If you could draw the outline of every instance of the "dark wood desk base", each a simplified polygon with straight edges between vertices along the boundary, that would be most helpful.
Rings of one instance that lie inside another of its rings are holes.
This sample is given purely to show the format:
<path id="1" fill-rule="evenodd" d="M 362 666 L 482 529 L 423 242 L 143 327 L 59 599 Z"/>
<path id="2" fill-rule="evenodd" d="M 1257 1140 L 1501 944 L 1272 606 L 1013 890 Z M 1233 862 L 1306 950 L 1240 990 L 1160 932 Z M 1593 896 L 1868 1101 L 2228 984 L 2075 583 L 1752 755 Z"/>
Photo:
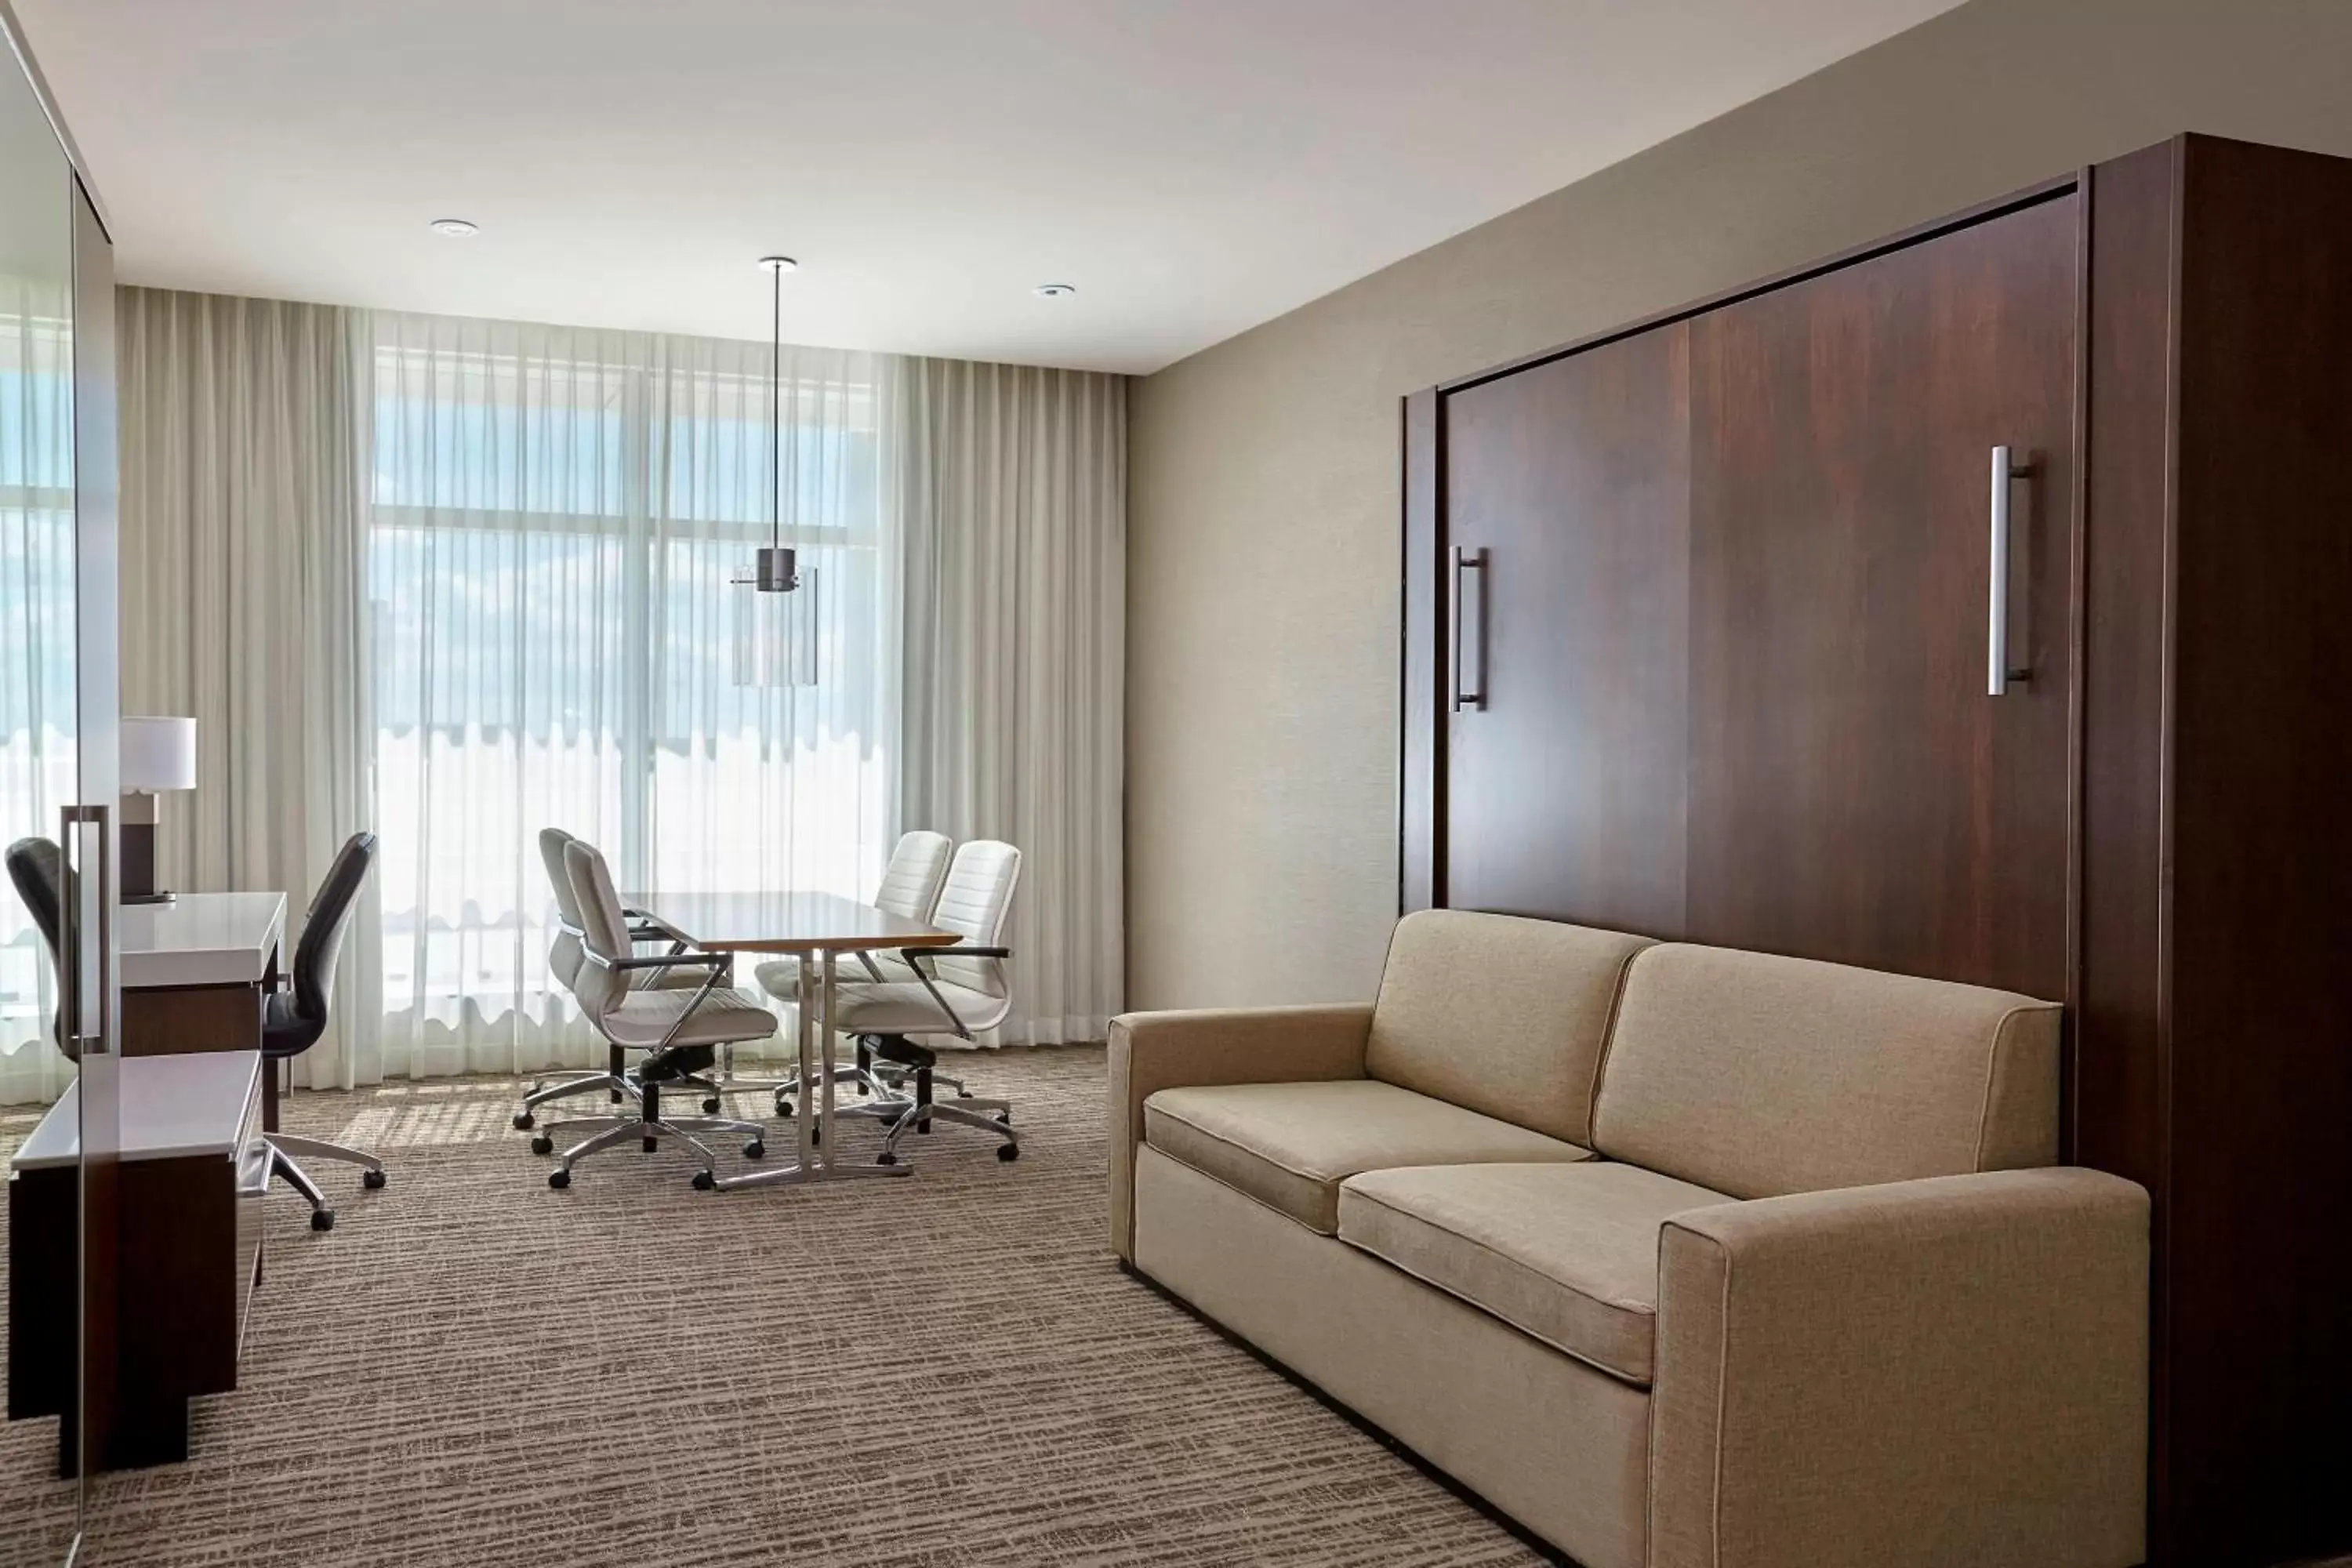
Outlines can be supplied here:
<path id="1" fill-rule="evenodd" d="M 247 1315 L 261 1273 L 261 1196 L 266 1193 L 267 1154 L 258 1145 L 261 1105 L 257 1080 L 245 1114 L 238 1158 L 218 1156 L 125 1161 L 117 1164 L 121 1297 L 115 1329 L 115 1409 L 100 1466 L 110 1470 L 183 1461 L 188 1457 L 188 1400 L 234 1389 Z M 17 1171 L 8 1184 L 9 1279 L 9 1418 L 59 1416 L 58 1474 L 73 1476 L 79 1449 L 73 1372 L 79 1316 L 75 1278 L 79 1172 L 69 1165 Z"/>

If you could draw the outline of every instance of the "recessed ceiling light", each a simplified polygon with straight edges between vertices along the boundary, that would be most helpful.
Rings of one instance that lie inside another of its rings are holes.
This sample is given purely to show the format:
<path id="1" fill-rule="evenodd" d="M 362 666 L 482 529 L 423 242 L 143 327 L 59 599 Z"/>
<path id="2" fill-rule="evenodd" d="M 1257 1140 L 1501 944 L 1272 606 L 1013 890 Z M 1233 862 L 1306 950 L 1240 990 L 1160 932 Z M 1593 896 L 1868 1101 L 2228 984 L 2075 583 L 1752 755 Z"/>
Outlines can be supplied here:
<path id="1" fill-rule="evenodd" d="M 798 263 L 793 258 L 781 256 L 767 256 L 760 258 L 758 264 L 761 269 L 778 273 L 791 272 L 797 270 Z"/>
<path id="2" fill-rule="evenodd" d="M 1055 299 L 1071 296 L 1076 292 L 1075 285 L 1059 282 L 1049 282 L 1035 286 L 1033 291 L 1039 298 Z"/>
<path id="3" fill-rule="evenodd" d="M 460 218 L 446 217 L 431 220 L 429 227 L 436 233 L 447 237 L 472 237 L 478 233 L 478 226 L 470 221 Z"/>

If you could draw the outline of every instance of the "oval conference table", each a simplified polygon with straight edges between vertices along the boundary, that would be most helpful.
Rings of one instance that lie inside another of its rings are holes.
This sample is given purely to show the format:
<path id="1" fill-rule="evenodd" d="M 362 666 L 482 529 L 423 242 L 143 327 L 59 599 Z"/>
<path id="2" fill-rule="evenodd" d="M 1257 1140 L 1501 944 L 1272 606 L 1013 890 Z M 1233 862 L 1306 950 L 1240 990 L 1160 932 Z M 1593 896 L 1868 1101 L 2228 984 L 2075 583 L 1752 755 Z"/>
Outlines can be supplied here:
<path id="1" fill-rule="evenodd" d="M 836 895 L 813 891 L 625 894 L 627 910 L 677 940 L 704 951 L 790 956 L 798 959 L 795 1056 L 801 1084 L 820 1083 L 820 1093 L 798 1095 L 795 1120 L 797 1147 L 795 1161 L 716 1180 L 720 1190 L 835 1179 L 905 1175 L 913 1168 L 835 1163 L 834 1005 L 837 961 L 842 954 L 920 947 L 950 947 L 964 940 L 961 934 Z"/>

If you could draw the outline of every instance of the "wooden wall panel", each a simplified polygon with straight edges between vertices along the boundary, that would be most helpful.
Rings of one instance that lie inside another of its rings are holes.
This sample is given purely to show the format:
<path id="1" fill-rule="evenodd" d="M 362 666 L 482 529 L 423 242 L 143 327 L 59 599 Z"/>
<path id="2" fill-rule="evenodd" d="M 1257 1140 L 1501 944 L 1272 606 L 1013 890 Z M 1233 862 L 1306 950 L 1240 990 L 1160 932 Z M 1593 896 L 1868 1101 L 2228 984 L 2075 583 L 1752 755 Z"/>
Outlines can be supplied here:
<path id="1" fill-rule="evenodd" d="M 1446 548 L 1484 550 L 1485 568 L 1464 575 L 1475 611 L 1464 639 L 1485 703 L 1447 715 L 1444 901 L 1447 906 L 1539 915 L 1669 937 L 1684 927 L 1688 629 L 1688 328 L 1676 324 L 1583 352 L 1447 397 L 1444 407 Z"/>
<path id="2" fill-rule="evenodd" d="M 1692 598 L 1689 930 L 1694 939 L 2063 997 L 2066 996 L 2077 206 L 2068 195 L 1700 316 L 1692 325 Z M 1990 452 L 2008 443 L 2033 472 L 2015 487 L 2013 660 L 2032 672 L 2003 697 L 1986 694 Z"/>
<path id="3" fill-rule="evenodd" d="M 2184 142 L 2179 297 L 2178 505 L 2171 763 L 2169 1324 L 2177 1541 L 2195 1560 L 2251 1563 L 2352 1548 L 2352 1163 L 2346 1158 L 2352 1108 L 2352 163 L 2193 136 Z"/>

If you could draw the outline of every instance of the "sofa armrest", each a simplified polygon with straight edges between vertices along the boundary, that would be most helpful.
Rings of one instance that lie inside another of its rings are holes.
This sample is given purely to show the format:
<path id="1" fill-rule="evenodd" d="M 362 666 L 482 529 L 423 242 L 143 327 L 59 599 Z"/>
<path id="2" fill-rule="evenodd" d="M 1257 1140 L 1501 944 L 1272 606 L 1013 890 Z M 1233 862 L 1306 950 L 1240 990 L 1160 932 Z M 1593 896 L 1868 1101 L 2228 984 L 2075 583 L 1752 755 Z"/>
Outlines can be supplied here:
<path id="1" fill-rule="evenodd" d="M 1310 1005 L 1245 1009 L 1170 1011 L 1122 1015 L 1110 1022 L 1108 1052 L 1109 1225 L 1112 1247 L 1122 1259 L 1132 1262 L 1134 1152 L 1143 1138 L 1143 1101 L 1160 1089 L 1178 1087 L 1361 1079 L 1372 1009 L 1364 1005 Z"/>
<path id="2" fill-rule="evenodd" d="M 1662 1229 L 1650 1469 L 1651 1568 L 1842 1568 L 1895 1563 L 2126 1565 L 2143 1561 L 2147 1408 L 2148 1197 L 2137 1184 L 2084 1169 L 2053 1168 L 1933 1178 L 1724 1205 L 1681 1214 Z"/>

